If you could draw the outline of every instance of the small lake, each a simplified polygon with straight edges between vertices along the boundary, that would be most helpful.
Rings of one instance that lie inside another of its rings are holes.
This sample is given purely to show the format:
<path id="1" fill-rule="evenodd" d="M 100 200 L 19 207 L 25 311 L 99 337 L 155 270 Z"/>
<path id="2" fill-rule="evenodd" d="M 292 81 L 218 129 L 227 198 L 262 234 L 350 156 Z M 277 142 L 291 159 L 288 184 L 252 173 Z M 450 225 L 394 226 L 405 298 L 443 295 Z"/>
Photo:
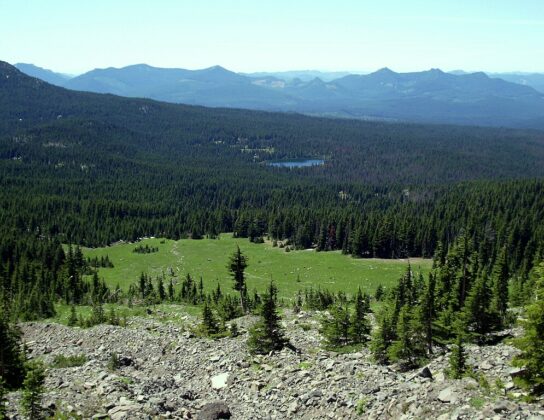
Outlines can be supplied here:
<path id="1" fill-rule="evenodd" d="M 268 165 L 276 167 L 296 168 L 303 167 L 318 166 L 324 164 L 324 160 L 320 159 L 294 159 L 296 160 L 283 161 L 279 161 L 269 162 Z"/>

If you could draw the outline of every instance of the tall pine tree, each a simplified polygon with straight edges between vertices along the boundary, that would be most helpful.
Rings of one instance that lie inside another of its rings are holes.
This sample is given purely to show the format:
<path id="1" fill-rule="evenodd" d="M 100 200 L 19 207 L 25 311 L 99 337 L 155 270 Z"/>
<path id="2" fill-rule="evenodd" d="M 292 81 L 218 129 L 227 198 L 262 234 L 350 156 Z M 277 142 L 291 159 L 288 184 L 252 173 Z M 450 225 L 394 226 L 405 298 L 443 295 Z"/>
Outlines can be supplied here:
<path id="1" fill-rule="evenodd" d="M 362 343 L 366 342 L 371 331 L 371 326 L 368 317 L 370 310 L 369 300 L 368 296 L 364 296 L 360 288 L 359 287 L 355 300 L 355 307 L 351 319 L 351 324 L 349 330 L 349 334 L 352 342 L 357 343 Z"/>
<path id="2" fill-rule="evenodd" d="M 271 352 L 281 350 L 288 342 L 284 335 L 283 327 L 281 325 L 281 318 L 278 313 L 276 301 L 277 291 L 271 280 L 267 291 L 264 295 L 262 300 L 261 315 L 260 319 L 250 330 L 248 342 L 248 346 L 251 352 L 257 354 L 267 354 Z"/>
<path id="3" fill-rule="evenodd" d="M 23 384 L 23 390 L 21 403 L 24 412 L 29 419 L 34 420 L 42 418 L 43 412 L 42 401 L 44 389 L 45 375 L 45 369 L 42 363 L 37 361 L 32 361 L 27 363 L 26 374 Z"/>
<path id="4" fill-rule="evenodd" d="M 506 248 L 503 248 L 500 253 L 494 266 L 492 272 L 493 289 L 492 310 L 503 318 L 506 313 L 508 305 L 508 286 L 509 274 L 506 253 Z"/>
<path id="5" fill-rule="evenodd" d="M 228 268 L 234 281 L 234 285 L 233 286 L 234 290 L 238 291 L 240 295 L 240 304 L 243 312 L 246 313 L 247 311 L 246 296 L 247 290 L 245 280 L 245 276 L 244 272 L 247 267 L 247 257 L 243 254 L 238 245 L 237 248 L 233 255 L 230 258 Z"/>

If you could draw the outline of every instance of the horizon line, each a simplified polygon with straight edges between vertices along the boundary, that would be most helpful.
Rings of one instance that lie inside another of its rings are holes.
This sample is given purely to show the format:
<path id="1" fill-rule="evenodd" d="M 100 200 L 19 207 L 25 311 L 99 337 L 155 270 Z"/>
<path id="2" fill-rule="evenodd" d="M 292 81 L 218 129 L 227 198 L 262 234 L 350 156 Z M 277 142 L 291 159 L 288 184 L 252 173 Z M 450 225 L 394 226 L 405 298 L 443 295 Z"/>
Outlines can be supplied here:
<path id="1" fill-rule="evenodd" d="M 156 69 L 173 70 L 183 70 L 194 71 L 205 70 L 219 67 L 237 74 L 248 75 L 262 73 L 292 73 L 301 72 L 338 73 L 342 73 L 358 75 L 365 75 L 374 73 L 381 70 L 387 69 L 399 74 L 423 72 L 433 70 L 439 70 L 445 73 L 463 72 L 468 73 L 484 73 L 488 75 L 499 74 L 512 74 L 523 75 L 544 74 L 544 70 L 540 71 L 512 70 L 497 71 L 477 70 L 467 70 L 458 67 L 453 69 L 445 70 L 439 67 L 434 67 L 416 70 L 402 71 L 397 71 L 388 66 L 383 66 L 373 70 L 350 70 L 340 69 L 330 70 L 314 68 L 298 69 L 268 70 L 240 71 L 230 69 L 222 65 L 218 64 L 205 67 L 192 68 L 184 67 L 166 67 L 153 65 L 143 62 L 131 64 L 123 65 L 119 67 L 112 66 L 104 67 L 97 67 L 77 73 L 64 71 L 45 67 L 31 62 L 18 61 L 12 64 L 13 66 L 22 65 L 29 65 L 40 68 L 44 70 L 74 78 L 96 70 L 104 70 L 113 69 L 120 70 L 128 67 L 141 66 L 148 66 Z"/>

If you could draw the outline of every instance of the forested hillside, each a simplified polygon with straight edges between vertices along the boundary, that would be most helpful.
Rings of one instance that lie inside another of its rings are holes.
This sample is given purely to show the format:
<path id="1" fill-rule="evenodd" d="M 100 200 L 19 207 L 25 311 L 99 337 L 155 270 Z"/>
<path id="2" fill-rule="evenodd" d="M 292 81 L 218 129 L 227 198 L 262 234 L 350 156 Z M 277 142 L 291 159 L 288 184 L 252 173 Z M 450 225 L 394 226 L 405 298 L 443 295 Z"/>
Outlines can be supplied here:
<path id="1" fill-rule="evenodd" d="M 4 62 L 0 66 L 0 180 L 0 220 L 3 244 L 2 265 L 10 277 L 22 254 L 27 262 L 42 260 L 35 248 L 51 241 L 54 253 L 60 242 L 94 246 L 151 235 L 173 238 L 212 236 L 228 230 L 254 241 L 264 236 L 290 241 L 295 248 L 339 249 L 358 257 L 432 256 L 439 244 L 447 248 L 461 232 L 472 238 L 475 247 L 483 251 L 490 267 L 504 246 L 509 250 L 509 270 L 525 276 L 543 251 L 544 183 L 544 136 L 543 132 L 467 127 L 391 124 L 311 118 L 305 116 L 183 106 L 144 100 L 69 91 L 24 75 Z M 309 157 L 325 159 L 325 165 L 291 170 L 267 165 L 271 160 Z M 48 267 L 53 278 L 59 273 L 57 267 Z"/>

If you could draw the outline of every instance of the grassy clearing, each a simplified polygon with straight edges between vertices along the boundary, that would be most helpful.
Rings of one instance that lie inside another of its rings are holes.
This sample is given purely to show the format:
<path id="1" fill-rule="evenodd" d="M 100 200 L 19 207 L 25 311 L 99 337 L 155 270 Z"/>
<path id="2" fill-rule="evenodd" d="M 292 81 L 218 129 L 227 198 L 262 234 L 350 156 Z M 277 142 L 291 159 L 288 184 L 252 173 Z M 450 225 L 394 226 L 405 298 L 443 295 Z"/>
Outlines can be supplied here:
<path id="1" fill-rule="evenodd" d="M 99 257 L 108 255 L 114 266 L 113 268 L 100 268 L 99 273 L 111 287 L 118 285 L 125 290 L 138 279 L 140 273 L 145 272 L 154 277 L 164 272 L 167 278 L 172 271 L 179 279 L 189 273 L 195 278 L 203 277 L 205 289 L 210 290 L 220 283 L 223 290 L 230 290 L 232 284 L 226 265 L 237 244 L 249 259 L 249 265 L 246 271 L 249 290 L 263 291 L 271 278 L 276 282 L 281 297 L 292 297 L 296 291 L 312 286 L 351 293 L 360 286 L 366 292 L 373 293 L 379 284 L 389 287 L 397 281 L 406 268 L 408 260 L 355 259 L 337 252 L 316 252 L 312 250 L 304 250 L 287 252 L 268 243 L 262 244 L 254 244 L 245 239 L 234 238 L 229 234 L 222 234 L 220 238 L 215 240 L 210 239 L 196 240 L 185 239 L 177 241 L 160 239 L 146 239 L 137 244 L 119 244 L 109 247 L 83 250 L 85 257 Z M 410 259 L 414 270 L 427 274 L 431 267 L 431 260 L 423 259 Z M 158 252 L 144 254 L 132 252 L 139 245 L 158 247 Z"/>

